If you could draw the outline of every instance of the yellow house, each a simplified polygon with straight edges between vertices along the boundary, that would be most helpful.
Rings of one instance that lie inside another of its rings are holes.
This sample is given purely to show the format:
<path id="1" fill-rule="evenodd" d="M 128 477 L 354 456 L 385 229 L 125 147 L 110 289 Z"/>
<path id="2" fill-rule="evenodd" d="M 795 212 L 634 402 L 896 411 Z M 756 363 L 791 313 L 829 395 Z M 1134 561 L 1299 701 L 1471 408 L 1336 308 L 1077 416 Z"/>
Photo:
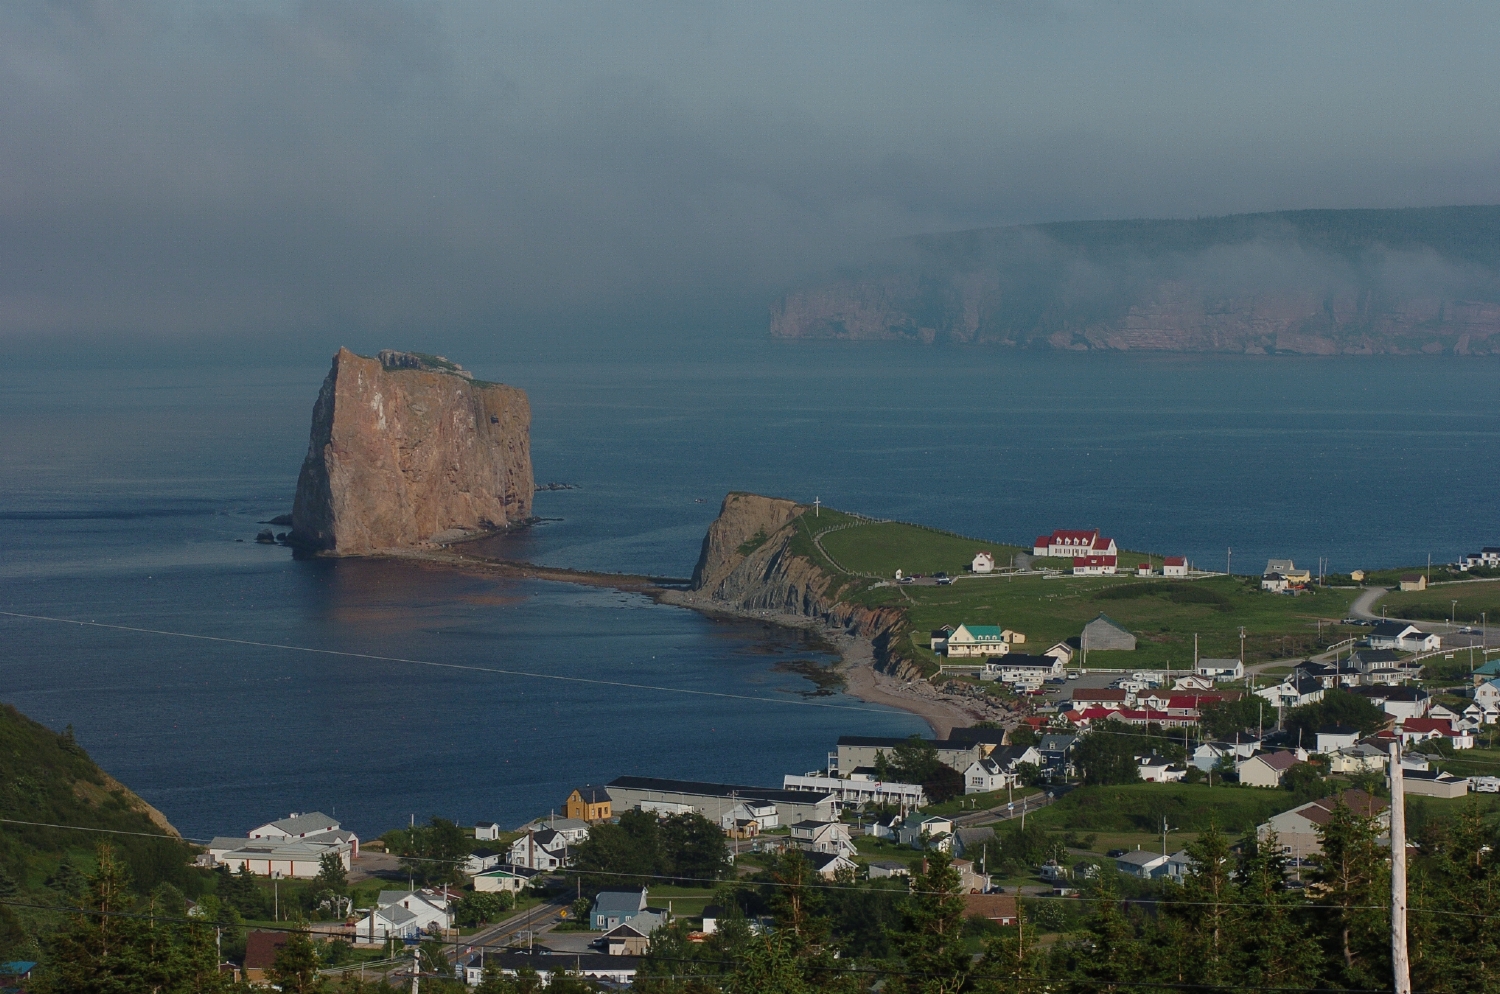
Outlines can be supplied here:
<path id="1" fill-rule="evenodd" d="M 1366 575 L 1365 571 L 1361 569 L 1358 569 L 1351 571 L 1350 576 L 1354 582 L 1363 582 Z"/>
<path id="2" fill-rule="evenodd" d="M 1400 591 L 1424 591 L 1427 587 L 1426 575 L 1422 574 L 1408 574 L 1400 577 L 1399 584 Z"/>
<path id="3" fill-rule="evenodd" d="M 612 801 L 606 788 L 586 785 L 572 791 L 565 801 L 566 817 L 591 822 L 608 821 L 612 816 Z"/>

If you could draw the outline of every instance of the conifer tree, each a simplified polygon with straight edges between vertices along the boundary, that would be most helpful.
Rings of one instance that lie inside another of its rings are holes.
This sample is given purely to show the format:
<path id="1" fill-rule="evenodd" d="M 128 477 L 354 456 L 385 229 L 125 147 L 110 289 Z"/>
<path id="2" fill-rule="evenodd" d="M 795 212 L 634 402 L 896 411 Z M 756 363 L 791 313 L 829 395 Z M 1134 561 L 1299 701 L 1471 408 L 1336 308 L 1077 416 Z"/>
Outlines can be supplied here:
<path id="1" fill-rule="evenodd" d="M 963 902 L 958 893 L 960 878 L 948 853 L 936 850 L 928 852 L 924 869 L 913 877 L 912 892 L 903 909 L 901 928 L 890 935 L 891 943 L 903 959 L 910 988 L 928 994 L 953 994 L 964 989 L 972 970 L 972 962 L 963 937 Z"/>

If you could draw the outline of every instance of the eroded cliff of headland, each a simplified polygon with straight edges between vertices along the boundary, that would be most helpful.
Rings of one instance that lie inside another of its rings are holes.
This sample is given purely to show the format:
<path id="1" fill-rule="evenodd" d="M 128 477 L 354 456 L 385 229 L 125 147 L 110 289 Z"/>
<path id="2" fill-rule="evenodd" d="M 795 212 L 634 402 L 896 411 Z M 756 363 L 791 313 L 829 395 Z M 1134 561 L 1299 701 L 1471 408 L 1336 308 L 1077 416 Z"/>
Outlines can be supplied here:
<path id="1" fill-rule="evenodd" d="M 719 610 L 739 614 L 770 612 L 817 621 L 874 642 L 878 665 L 902 665 L 887 652 L 894 636 L 906 621 L 904 613 L 893 608 L 864 606 L 839 597 L 841 591 L 856 578 L 829 568 L 816 552 L 815 531 L 806 521 L 811 509 L 788 500 L 740 492 L 728 493 L 705 538 L 689 592 L 672 592 L 662 599 L 707 611 Z"/>
<path id="2" fill-rule="evenodd" d="M 530 408 L 524 390 L 476 380 L 467 371 L 441 357 L 385 350 L 377 358 L 363 357 L 341 347 L 320 390 L 313 413 L 308 451 L 300 472 L 293 511 L 292 541 L 303 549 L 338 555 L 357 555 L 436 544 L 517 525 L 530 518 L 534 486 L 529 447 Z"/>

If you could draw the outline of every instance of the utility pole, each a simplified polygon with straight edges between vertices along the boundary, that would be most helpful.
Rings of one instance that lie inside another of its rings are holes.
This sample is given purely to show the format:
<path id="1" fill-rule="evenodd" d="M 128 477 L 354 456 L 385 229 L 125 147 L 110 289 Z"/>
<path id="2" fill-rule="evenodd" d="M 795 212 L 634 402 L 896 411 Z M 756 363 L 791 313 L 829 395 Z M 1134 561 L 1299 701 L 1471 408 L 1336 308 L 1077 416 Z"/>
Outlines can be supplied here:
<path id="1" fill-rule="evenodd" d="M 419 984 L 420 960 L 420 945 L 413 945 L 412 950 L 413 958 L 411 980 L 411 994 L 418 994 Z"/>
<path id="2" fill-rule="evenodd" d="M 1239 626 L 1240 652 L 1240 662 L 1243 668 L 1245 654 L 1244 650 L 1245 648 L 1246 630 L 1244 626 Z"/>
<path id="3" fill-rule="evenodd" d="M 1232 560 L 1232 548 L 1226 547 L 1226 575 L 1232 575 L 1230 567 Z"/>
<path id="4" fill-rule="evenodd" d="M 1394 994 L 1411 994 L 1407 939 L 1407 895 L 1403 773 L 1400 764 L 1400 746 L 1398 740 L 1390 744 L 1391 819 L 1390 841 L 1392 906 L 1391 917 L 1392 966 L 1394 979 Z"/>

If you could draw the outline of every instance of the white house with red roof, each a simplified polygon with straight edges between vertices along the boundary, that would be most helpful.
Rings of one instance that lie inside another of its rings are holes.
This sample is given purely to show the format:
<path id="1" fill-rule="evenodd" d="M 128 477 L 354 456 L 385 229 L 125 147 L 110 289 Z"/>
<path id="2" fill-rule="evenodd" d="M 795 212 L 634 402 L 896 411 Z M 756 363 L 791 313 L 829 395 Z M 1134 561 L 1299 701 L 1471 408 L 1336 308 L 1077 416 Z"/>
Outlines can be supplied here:
<path id="1" fill-rule="evenodd" d="M 1172 556 L 1164 558 L 1163 571 L 1163 577 L 1185 578 L 1188 574 L 1188 566 L 1186 558 L 1182 556 Z"/>
<path id="2" fill-rule="evenodd" d="M 1454 749 L 1472 749 L 1474 745 L 1474 737 L 1469 729 L 1456 729 L 1451 719 L 1441 718 L 1423 718 L 1407 717 L 1399 723 L 1397 729 L 1404 745 L 1408 746 L 1431 739 L 1446 739 Z"/>
<path id="3" fill-rule="evenodd" d="M 1089 555 L 1074 557 L 1072 571 L 1074 576 L 1092 576 L 1115 575 L 1117 571 L 1117 555 Z"/>
<path id="4" fill-rule="evenodd" d="M 1058 530 L 1047 536 L 1039 536 L 1034 543 L 1033 555 L 1037 557 L 1070 558 L 1092 555 L 1114 557 L 1118 555 L 1116 543 L 1112 538 L 1101 537 L 1098 529 L 1088 530 Z"/>

